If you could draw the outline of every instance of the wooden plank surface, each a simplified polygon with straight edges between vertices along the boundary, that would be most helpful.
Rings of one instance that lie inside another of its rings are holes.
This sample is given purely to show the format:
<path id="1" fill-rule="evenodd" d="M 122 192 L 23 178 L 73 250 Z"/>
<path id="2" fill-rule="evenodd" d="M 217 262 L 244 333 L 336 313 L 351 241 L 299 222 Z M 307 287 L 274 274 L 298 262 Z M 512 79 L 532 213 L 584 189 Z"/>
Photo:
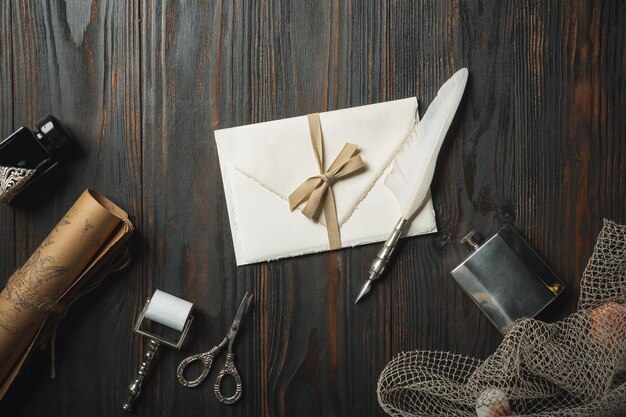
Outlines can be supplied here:
<path id="1" fill-rule="evenodd" d="M 9 135 L 13 130 L 13 106 L 12 102 L 13 94 L 13 74 L 11 66 L 12 42 L 11 2 L 5 2 L 0 5 L 0 124 L 0 135 Z M 15 268 L 14 247 L 14 214 L 12 209 L 5 205 L 0 205 L 0 249 L 1 253 L 0 272 L 1 276 L 6 277 L 10 276 L 13 272 Z"/>
<path id="2" fill-rule="evenodd" d="M 89 187 L 109 196 L 132 214 L 136 223 L 142 220 L 141 195 L 139 32 L 139 8 L 132 2 L 94 2 L 88 1 L 42 2 L 34 1 L 11 2 L 13 101 L 15 127 L 22 125 L 34 127 L 37 120 L 48 114 L 54 114 L 67 123 L 77 140 L 73 158 L 54 179 L 60 183 L 50 187 L 55 190 L 43 196 L 31 195 L 19 206 L 14 209 L 15 221 L 14 245 L 17 265 L 25 262 L 80 194 Z M 107 415 L 118 409 L 116 402 L 127 384 L 127 376 L 106 369 L 134 366 L 134 358 L 129 357 L 133 344 L 128 335 L 128 326 L 139 302 L 141 268 L 138 262 L 128 273 L 107 281 L 96 291 L 77 302 L 59 329 L 56 346 L 60 376 L 56 381 L 49 380 L 50 354 L 48 350 L 37 352 L 24 369 L 24 377 L 17 380 L 11 394 L 2 401 L 0 415 L 82 415 L 87 407 L 99 404 L 98 411 Z M 42 380 L 48 389 L 38 390 Z M 81 396 L 85 401 L 75 401 L 75 395 Z"/>
<path id="3" fill-rule="evenodd" d="M 136 407 L 136 416 L 289 416 L 384 415 L 376 401 L 376 380 L 387 362 L 399 352 L 416 349 L 447 350 L 485 358 L 499 343 L 500 335 L 446 274 L 468 254 L 457 242 L 472 227 L 487 236 L 511 221 L 566 282 L 569 292 L 542 317 L 552 322 L 575 309 L 579 280 L 604 217 L 626 223 L 626 102 L 625 5 L 611 1 L 551 2 L 348 2 L 104 0 L 48 2 L 22 0 L 0 3 L 0 134 L 5 137 L 22 124 L 31 126 L 48 112 L 66 120 L 81 146 L 58 183 L 46 196 L 29 196 L 20 207 L 0 207 L 0 272 L 6 277 L 28 257 L 84 188 L 90 187 L 106 194 L 132 214 L 138 233 L 133 242 L 134 264 L 73 306 L 59 330 L 57 348 L 59 379 L 48 379 L 49 351 L 36 352 L 0 404 L 0 416 L 122 416 L 121 406 L 145 345 L 130 329 L 145 299 L 157 288 L 196 302 L 197 312 L 191 339 L 181 352 L 164 349 Z M 352 305 L 378 244 L 242 267 L 236 266 L 213 133 L 215 129 L 413 96 L 418 97 L 422 115 L 440 86 L 456 69 L 465 66 L 471 71 L 467 91 L 440 157 L 433 189 L 439 233 L 403 241 L 386 275 L 363 304 Z M 246 393 L 236 406 L 221 406 L 213 394 L 211 379 L 194 391 L 177 383 L 173 369 L 185 356 L 208 349 L 224 336 L 245 290 L 253 293 L 256 301 L 236 344 L 237 361 Z"/>

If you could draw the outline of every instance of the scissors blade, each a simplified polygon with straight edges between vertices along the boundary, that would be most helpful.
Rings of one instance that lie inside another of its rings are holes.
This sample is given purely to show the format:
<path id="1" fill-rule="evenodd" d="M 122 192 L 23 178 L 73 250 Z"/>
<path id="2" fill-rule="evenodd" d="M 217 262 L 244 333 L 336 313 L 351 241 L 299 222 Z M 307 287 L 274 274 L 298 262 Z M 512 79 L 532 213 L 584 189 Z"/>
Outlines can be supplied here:
<path id="1" fill-rule="evenodd" d="M 240 327 L 241 320 L 249 308 L 252 300 L 254 296 L 246 292 L 236 314 L 235 318 L 232 324 L 226 337 L 231 343 L 235 338 Z"/>

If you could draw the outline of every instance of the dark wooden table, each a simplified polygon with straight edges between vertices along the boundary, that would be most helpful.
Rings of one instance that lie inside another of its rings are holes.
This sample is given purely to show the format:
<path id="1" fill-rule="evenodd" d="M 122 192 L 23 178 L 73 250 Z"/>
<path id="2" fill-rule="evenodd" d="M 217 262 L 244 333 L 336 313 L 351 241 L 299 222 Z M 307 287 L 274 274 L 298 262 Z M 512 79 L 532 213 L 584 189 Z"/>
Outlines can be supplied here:
<path id="1" fill-rule="evenodd" d="M 471 227 L 487 235 L 511 220 L 567 284 L 568 292 L 543 318 L 552 322 L 575 309 L 580 279 L 604 217 L 626 223 L 626 5 L 621 1 L 466 2 L 312 1 L 195 1 L 18 0 L 0 2 L 0 133 L 3 137 L 51 112 L 69 123 L 82 149 L 67 169 L 67 179 L 44 200 L 33 197 L 20 207 L 0 207 L 0 276 L 7 277 L 25 261 L 83 190 L 89 186 L 107 195 L 131 213 L 137 228 L 134 265 L 76 303 L 59 329 L 57 348 L 60 377 L 49 380 L 49 351 L 36 352 L 0 404 L 1 416 L 124 416 L 121 406 L 140 357 L 142 342 L 130 328 L 146 298 L 157 287 L 195 302 L 199 310 L 190 343 L 180 352 L 165 350 L 136 407 L 136 416 L 357 416 L 384 415 L 376 400 L 376 381 L 385 364 L 400 351 L 419 349 L 448 350 L 483 358 L 494 351 L 502 337 L 446 273 L 468 254 L 457 242 Z M 385 279 L 361 305 L 352 304 L 379 244 L 236 268 L 213 129 L 415 96 L 425 110 L 443 81 L 464 65 L 471 73 L 465 97 L 440 155 L 433 191 L 440 232 L 403 241 Z M 224 335 L 245 290 L 255 293 L 255 305 L 235 348 L 246 392 L 235 407 L 218 404 L 209 382 L 194 391 L 183 388 L 174 377 L 175 366 L 186 355 L 207 349 Z"/>

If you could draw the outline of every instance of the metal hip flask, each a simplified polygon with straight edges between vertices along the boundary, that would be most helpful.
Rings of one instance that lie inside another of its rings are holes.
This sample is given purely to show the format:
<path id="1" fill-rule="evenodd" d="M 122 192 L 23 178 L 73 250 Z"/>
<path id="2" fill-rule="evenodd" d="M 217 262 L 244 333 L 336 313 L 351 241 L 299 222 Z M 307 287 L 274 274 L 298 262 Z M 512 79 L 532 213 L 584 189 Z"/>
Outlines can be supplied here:
<path id="1" fill-rule="evenodd" d="M 473 300 L 494 325 L 499 329 L 502 334 L 506 334 L 515 320 L 525 317 L 534 317 L 556 298 L 564 289 L 564 285 L 553 271 L 512 226 L 506 225 L 484 243 L 480 244 L 480 236 L 474 230 L 461 240 L 474 251 L 464 261 L 451 272 L 452 277 Z"/>

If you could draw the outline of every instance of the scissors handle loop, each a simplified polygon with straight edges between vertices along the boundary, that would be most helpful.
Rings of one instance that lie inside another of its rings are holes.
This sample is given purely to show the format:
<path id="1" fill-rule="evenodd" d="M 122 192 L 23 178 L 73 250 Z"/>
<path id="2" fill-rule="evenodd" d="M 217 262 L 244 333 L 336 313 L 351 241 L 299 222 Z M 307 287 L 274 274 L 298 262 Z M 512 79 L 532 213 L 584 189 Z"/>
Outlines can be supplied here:
<path id="1" fill-rule="evenodd" d="M 220 348 L 216 346 L 207 352 L 202 353 L 190 356 L 184 359 L 179 365 L 177 369 L 177 376 L 179 381 L 183 386 L 191 388 L 196 387 L 204 381 L 208 375 L 215 357 L 220 352 Z M 199 376 L 193 380 L 187 380 L 184 375 L 184 372 L 187 366 L 196 361 L 201 361 L 202 365 L 202 370 Z"/>
<path id="2" fill-rule="evenodd" d="M 217 376 L 214 387 L 215 394 L 219 401 L 224 404 L 233 404 L 239 400 L 242 394 L 243 387 L 242 386 L 242 381 L 234 362 L 234 354 L 229 351 L 226 355 L 226 360 L 224 366 Z M 223 377 L 227 375 L 232 376 L 235 380 L 236 387 L 233 395 L 229 397 L 224 396 L 221 390 L 221 385 Z"/>

